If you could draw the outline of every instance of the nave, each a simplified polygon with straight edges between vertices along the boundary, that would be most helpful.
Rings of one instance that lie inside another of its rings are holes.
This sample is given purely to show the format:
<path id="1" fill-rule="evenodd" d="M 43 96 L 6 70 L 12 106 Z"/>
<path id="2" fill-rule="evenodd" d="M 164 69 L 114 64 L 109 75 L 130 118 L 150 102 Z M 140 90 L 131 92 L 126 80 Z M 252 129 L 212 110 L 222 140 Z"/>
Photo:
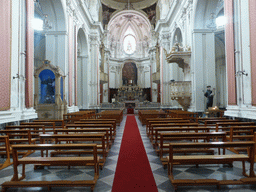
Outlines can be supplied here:
<path id="1" fill-rule="evenodd" d="M 221 165 L 200 165 L 199 169 L 194 166 L 176 166 L 174 170 L 174 175 L 176 179 L 204 179 L 208 178 L 215 179 L 239 179 L 242 175 L 242 169 L 241 162 L 233 162 L 233 168 Z M 115 141 L 108 155 L 104 166 L 102 170 L 100 170 L 100 176 L 94 190 L 96 192 L 111 192 L 113 184 L 118 158 L 127 116 L 125 115 L 123 120 L 117 130 Z M 148 137 L 147 137 L 145 124 L 144 127 L 136 115 L 136 119 L 141 136 L 153 174 L 157 187 L 159 192 L 175 191 L 168 177 L 167 170 L 163 168 L 163 166 Z M 34 170 L 33 164 L 26 167 L 26 179 L 31 181 L 36 180 L 57 180 L 64 179 L 68 180 L 85 179 L 89 179 L 94 175 L 93 170 L 81 168 L 59 170 L 54 168 Z M 212 191 L 229 192 L 242 191 L 249 192 L 256 191 L 256 187 L 252 185 L 233 185 L 229 186 L 222 186 L 219 190 L 214 186 L 199 186 L 179 187 L 178 191 L 182 192 L 193 191 L 197 191 L 214 192 Z M 13 167 L 10 166 L 0 171 L 0 184 L 11 179 L 13 172 Z M 90 187 L 64 188 L 56 188 L 52 187 L 51 191 L 61 191 L 66 192 L 81 191 L 90 191 Z M 48 191 L 47 188 L 23 188 L 17 189 L 11 188 L 7 190 L 10 192 L 37 191 Z M 134 146 L 134 150 L 136 150 L 136 146 Z"/>

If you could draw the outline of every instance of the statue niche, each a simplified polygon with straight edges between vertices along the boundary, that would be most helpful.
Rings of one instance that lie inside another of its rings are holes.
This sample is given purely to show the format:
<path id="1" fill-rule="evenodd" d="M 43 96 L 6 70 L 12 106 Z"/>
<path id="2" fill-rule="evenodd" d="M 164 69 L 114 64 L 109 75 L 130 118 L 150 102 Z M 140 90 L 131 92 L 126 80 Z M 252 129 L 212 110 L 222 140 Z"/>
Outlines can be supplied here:
<path id="1" fill-rule="evenodd" d="M 131 85 L 136 86 L 137 84 L 137 69 L 136 64 L 132 62 L 127 62 L 129 63 L 125 63 L 123 68 L 122 71 L 122 76 L 123 86 L 126 86 Z"/>
<path id="2" fill-rule="evenodd" d="M 64 79 L 65 77 L 63 73 L 60 69 L 59 67 L 54 66 L 50 64 L 50 61 L 45 60 L 42 66 L 41 66 L 35 70 L 35 103 L 34 103 L 36 111 L 37 111 L 39 120 L 40 119 L 62 119 L 64 114 L 67 112 L 67 103 L 65 99 L 64 90 Z"/>
<path id="3" fill-rule="evenodd" d="M 50 70 L 48 69 L 44 69 L 39 75 L 39 77 L 41 81 L 41 85 L 40 89 L 41 95 L 39 102 L 40 104 L 44 104 L 55 103 L 55 77 L 54 73 Z"/>

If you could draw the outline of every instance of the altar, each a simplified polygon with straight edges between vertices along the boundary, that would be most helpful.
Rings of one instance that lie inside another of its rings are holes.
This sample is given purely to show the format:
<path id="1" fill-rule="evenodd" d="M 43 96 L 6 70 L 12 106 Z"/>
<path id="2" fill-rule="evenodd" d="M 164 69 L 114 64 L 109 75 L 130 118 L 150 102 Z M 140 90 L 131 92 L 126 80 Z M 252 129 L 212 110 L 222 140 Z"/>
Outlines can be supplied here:
<path id="1" fill-rule="evenodd" d="M 127 86 L 123 86 L 118 89 L 117 94 L 115 97 L 115 100 L 118 102 L 123 102 L 130 103 L 127 101 L 134 101 L 131 103 L 139 102 L 143 102 L 147 97 L 147 95 L 143 95 L 143 89 L 138 86 L 135 86 L 129 85 Z"/>

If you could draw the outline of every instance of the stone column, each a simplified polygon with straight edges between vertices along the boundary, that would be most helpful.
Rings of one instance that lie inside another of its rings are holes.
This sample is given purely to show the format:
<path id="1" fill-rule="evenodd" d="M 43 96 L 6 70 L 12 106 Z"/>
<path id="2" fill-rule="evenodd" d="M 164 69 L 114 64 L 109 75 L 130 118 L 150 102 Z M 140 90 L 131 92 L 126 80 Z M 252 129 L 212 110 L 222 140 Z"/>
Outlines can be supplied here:
<path id="1" fill-rule="evenodd" d="M 88 108 L 88 94 L 87 96 L 88 90 L 88 73 L 87 69 L 88 57 L 87 55 L 83 56 L 78 56 L 78 74 L 77 74 L 79 78 L 78 85 L 78 102 L 79 108 L 86 109 Z"/>
<path id="2" fill-rule="evenodd" d="M 164 52 L 164 48 L 168 53 L 170 45 L 170 41 L 169 39 L 170 35 L 168 34 L 164 34 L 162 35 L 161 44 L 161 50 L 160 50 L 162 62 L 162 69 L 161 67 L 162 72 L 162 76 L 160 76 L 160 78 L 162 77 L 161 81 L 162 83 L 162 92 L 161 90 L 162 96 L 162 105 L 167 107 L 170 103 L 169 83 L 170 79 L 170 75 L 169 66 L 167 65 L 171 65 L 166 61 L 166 56 Z"/>
<path id="3" fill-rule="evenodd" d="M 34 30 L 32 27 L 32 21 L 34 18 L 34 1 L 32 0 L 26 0 L 26 8 L 27 12 L 26 23 L 26 66 L 26 79 L 25 94 L 25 98 L 26 108 L 30 108 L 33 107 L 34 101 L 33 103 L 34 82 L 33 84 L 34 65 Z"/>
<path id="4" fill-rule="evenodd" d="M 88 92 L 89 102 L 89 107 L 93 107 L 94 108 L 98 106 L 99 104 L 100 94 L 99 75 L 99 39 L 97 35 L 91 35 L 89 36 L 90 44 L 90 56 L 89 60 L 90 65 L 88 66 L 89 70 L 88 69 L 89 73 L 88 79 L 90 80 L 89 86 L 90 85 Z"/>
<path id="5" fill-rule="evenodd" d="M 201 112 L 205 111 L 206 105 L 206 100 L 204 96 L 204 92 L 206 91 L 206 86 L 210 84 L 212 88 L 216 88 L 215 62 L 215 37 L 213 32 L 207 29 L 199 29 L 193 31 L 193 49 L 191 63 L 191 70 L 192 92 L 192 98 L 190 110 L 194 111 Z M 215 98 L 213 104 L 215 106 Z"/>

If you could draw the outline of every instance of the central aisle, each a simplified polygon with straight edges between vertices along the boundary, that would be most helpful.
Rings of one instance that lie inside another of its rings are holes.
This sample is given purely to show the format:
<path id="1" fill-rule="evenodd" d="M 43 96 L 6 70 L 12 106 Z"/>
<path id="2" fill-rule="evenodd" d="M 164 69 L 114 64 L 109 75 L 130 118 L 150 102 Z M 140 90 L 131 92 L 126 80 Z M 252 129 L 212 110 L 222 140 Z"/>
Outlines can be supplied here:
<path id="1" fill-rule="evenodd" d="M 144 191 L 151 192 L 158 192 L 156 185 L 150 165 L 147 156 L 141 137 L 139 131 L 137 123 L 134 116 L 127 116 L 127 118 L 122 141 L 115 174 L 114 181 L 112 189 L 112 192 L 128 192 L 132 191 L 136 192 L 136 191 L 140 192 Z"/>

